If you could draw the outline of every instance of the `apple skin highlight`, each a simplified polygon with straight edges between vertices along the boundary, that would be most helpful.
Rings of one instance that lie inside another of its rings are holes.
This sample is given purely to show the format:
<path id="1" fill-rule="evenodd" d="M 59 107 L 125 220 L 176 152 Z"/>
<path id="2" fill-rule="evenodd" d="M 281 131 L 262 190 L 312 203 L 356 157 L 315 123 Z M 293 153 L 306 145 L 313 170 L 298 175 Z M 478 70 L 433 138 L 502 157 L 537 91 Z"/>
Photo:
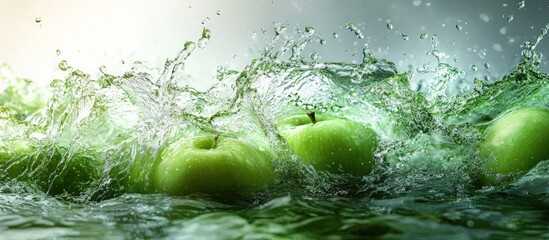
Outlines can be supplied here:
<path id="1" fill-rule="evenodd" d="M 481 184 L 486 185 L 498 184 L 502 178 L 506 179 L 511 175 L 522 175 L 543 160 L 549 160 L 549 110 L 545 108 L 523 108 L 508 112 L 497 118 L 485 132 L 485 140 L 480 144 L 479 151 L 482 161 L 479 179 Z"/>
<path id="2" fill-rule="evenodd" d="M 304 163 L 312 165 L 316 170 L 339 174 L 350 174 L 356 176 L 363 176 L 369 174 L 372 170 L 374 158 L 374 152 L 378 145 L 378 137 L 374 130 L 363 124 L 343 118 L 322 115 L 314 116 L 313 112 L 313 117 L 305 115 L 297 115 L 282 119 L 277 122 L 277 126 L 282 136 L 293 151 Z"/>
<path id="3" fill-rule="evenodd" d="M 207 135 L 185 139 L 181 139 L 173 143 L 164 150 L 157 161 L 152 177 L 154 186 L 157 192 L 166 193 L 170 195 L 182 195 L 196 193 L 218 194 L 216 193 L 231 194 L 246 193 L 260 190 L 267 187 L 274 182 L 276 176 L 271 154 L 242 141 L 231 137 Z"/>

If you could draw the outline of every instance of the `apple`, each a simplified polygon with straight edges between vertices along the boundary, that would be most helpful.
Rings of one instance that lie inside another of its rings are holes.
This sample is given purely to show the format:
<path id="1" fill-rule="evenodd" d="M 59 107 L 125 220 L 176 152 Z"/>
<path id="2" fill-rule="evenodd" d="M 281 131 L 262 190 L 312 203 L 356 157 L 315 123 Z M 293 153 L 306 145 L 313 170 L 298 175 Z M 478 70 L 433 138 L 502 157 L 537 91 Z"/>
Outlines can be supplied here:
<path id="1" fill-rule="evenodd" d="M 316 117 L 314 112 L 311 112 L 306 115 L 297 115 L 282 119 L 277 122 L 277 127 L 289 146 L 297 156 L 301 158 L 304 163 L 311 164 L 316 170 L 325 171 L 332 173 L 346 173 L 357 176 L 361 176 L 369 174 L 372 170 L 374 152 L 378 145 L 378 138 L 376 132 L 371 128 L 361 123 L 342 118 L 320 115 Z"/>
<path id="2" fill-rule="evenodd" d="M 162 151 L 153 168 L 152 179 L 153 185 L 157 192 L 166 193 L 170 195 L 181 195 L 195 193 L 220 194 L 234 194 L 247 193 L 262 189 L 274 182 L 275 172 L 270 152 L 256 148 L 250 144 L 238 139 L 226 136 L 203 135 L 191 138 L 183 138 L 171 144 Z"/>
<path id="3" fill-rule="evenodd" d="M 504 177 L 523 174 L 540 162 L 544 160 L 549 160 L 549 109 L 541 108 L 523 108 L 507 112 L 498 118 L 486 129 L 484 142 L 482 142 L 479 148 L 480 155 L 483 161 L 481 165 L 481 172 L 479 180 L 483 184 L 492 184 L 496 183 Z"/>

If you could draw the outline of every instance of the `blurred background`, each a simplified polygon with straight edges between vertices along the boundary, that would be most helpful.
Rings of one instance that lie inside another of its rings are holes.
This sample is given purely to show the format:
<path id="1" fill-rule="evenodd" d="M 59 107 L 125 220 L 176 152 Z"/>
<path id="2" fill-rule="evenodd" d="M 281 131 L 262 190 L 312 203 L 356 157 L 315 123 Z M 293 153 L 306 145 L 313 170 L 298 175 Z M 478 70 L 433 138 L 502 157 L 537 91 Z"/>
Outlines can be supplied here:
<path id="1" fill-rule="evenodd" d="M 60 61 L 66 60 L 69 65 L 94 76 L 100 76 L 100 68 L 111 74 L 120 74 L 129 70 L 133 61 L 140 61 L 153 68 L 162 68 L 166 60 L 175 57 L 186 41 L 199 39 L 203 28 L 211 29 L 212 36 L 206 48 L 195 51 L 187 62 L 186 70 L 193 78 L 193 85 L 203 89 L 214 83 L 217 67 L 240 70 L 256 58 L 274 35 L 274 24 L 287 24 L 289 33 L 311 26 L 325 42 L 324 46 L 315 42 L 309 45 L 302 56 L 319 53 L 318 61 L 361 62 L 362 48 L 367 45 L 376 58 L 385 58 L 396 63 L 399 70 L 416 72 L 416 68 L 437 62 L 433 56 L 426 53 L 432 50 L 432 37 L 436 35 L 439 41 L 438 50 L 444 53 L 441 60 L 464 71 L 466 78 L 487 77 L 494 79 L 513 70 L 520 56 L 523 41 L 534 42 L 549 21 L 549 0 L 515 0 L 481 1 L 474 0 L 442 1 L 427 0 L 345 1 L 235 0 L 231 1 L 197 0 L 166 0 L 148 1 L 126 0 L 110 1 L 106 0 L 84 1 L 62 0 L 22 0 L 18 1 L 0 0 L 0 62 L 9 65 L 17 75 L 47 85 L 51 80 L 66 75 L 58 67 Z M 545 38 L 536 49 L 549 56 L 549 43 Z M 352 22 L 362 34 L 362 39 L 345 26 Z M 541 67 L 544 72 L 548 72 L 547 58 L 543 58 Z"/>

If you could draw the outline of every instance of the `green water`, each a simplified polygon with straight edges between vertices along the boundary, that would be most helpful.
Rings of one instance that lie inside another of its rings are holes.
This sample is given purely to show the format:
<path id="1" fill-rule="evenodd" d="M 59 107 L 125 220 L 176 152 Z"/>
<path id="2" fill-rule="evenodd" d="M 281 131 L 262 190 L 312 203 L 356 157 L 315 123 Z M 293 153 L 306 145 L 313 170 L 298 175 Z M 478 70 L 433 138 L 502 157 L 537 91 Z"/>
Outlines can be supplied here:
<path id="1" fill-rule="evenodd" d="M 478 186 L 475 181 L 479 158 L 476 151 L 486 125 L 499 114 L 513 108 L 549 106 L 549 77 L 538 70 L 541 54 L 535 51 L 535 44 L 526 46 L 522 59 L 516 69 L 497 81 L 475 80 L 468 84 L 470 91 L 452 92 L 461 72 L 437 58 L 437 67 L 422 70 L 434 74 L 431 84 L 421 91 L 411 90 L 412 72 L 398 72 L 393 63 L 374 57 L 366 47 L 362 63 L 329 63 L 305 60 L 301 54 L 307 44 L 316 41 L 313 28 L 303 30 L 299 38 L 283 41 L 285 26 L 279 25 L 265 51 L 243 70 L 220 70 L 218 83 L 203 93 L 187 86 L 183 66 L 196 47 L 204 48 L 211 34 L 207 29 L 196 43 L 190 42 L 158 75 L 139 63 L 122 76 L 105 74 L 97 80 L 71 66 L 64 60 L 58 67 L 67 73 L 67 78 L 52 81 L 49 92 L 37 90 L 32 83 L 16 77 L 7 66 L 2 66 L 0 78 L 5 87 L 0 98 L 0 138 L 0 239 L 288 239 L 549 239 L 549 162 L 543 161 L 524 176 L 493 186 Z M 168 196 L 152 192 L 148 178 L 155 158 L 166 145 L 180 138 L 193 136 L 203 132 L 230 134 L 252 141 L 254 145 L 273 151 L 278 177 L 275 184 L 263 191 L 236 196 L 224 195 Z M 371 126 L 380 136 L 380 146 L 376 149 L 374 171 L 360 178 L 316 172 L 293 155 L 274 127 L 275 119 L 311 110 L 345 117 Z M 435 35 L 431 54 L 437 56 L 437 40 Z"/>

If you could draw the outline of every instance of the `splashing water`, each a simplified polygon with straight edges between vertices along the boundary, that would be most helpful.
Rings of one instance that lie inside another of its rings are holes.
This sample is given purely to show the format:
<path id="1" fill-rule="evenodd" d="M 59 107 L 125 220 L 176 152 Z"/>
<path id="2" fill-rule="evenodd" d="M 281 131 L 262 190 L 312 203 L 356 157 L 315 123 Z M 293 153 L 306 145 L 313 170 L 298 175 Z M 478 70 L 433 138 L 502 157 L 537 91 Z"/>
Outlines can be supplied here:
<path id="1" fill-rule="evenodd" d="M 307 27 L 288 34 L 286 24 L 276 24 L 273 38 L 265 47 L 260 56 L 240 71 L 218 68 L 218 82 L 203 93 L 188 86 L 189 76 L 184 72 L 186 61 L 196 48 L 205 48 L 212 34 L 206 28 L 197 42 L 187 42 L 176 58 L 167 62 L 158 76 L 137 61 L 127 73 L 120 76 L 108 75 L 103 67 L 101 78 L 93 79 L 84 72 L 74 69 L 63 59 L 58 68 L 68 74 L 66 78 L 52 81 L 50 94 L 43 95 L 28 81 L 15 77 L 7 66 L 0 67 L 0 121 L 1 125 L 0 162 L 3 167 L 0 171 L 0 230 L 0 237 L 15 236 L 28 228 L 41 228 L 41 237 L 69 237 L 172 238 L 178 236 L 206 237 L 212 234 L 226 238 L 355 238 L 367 236 L 412 238 L 428 234 L 447 239 L 462 234 L 474 239 L 489 236 L 538 236 L 549 231 L 543 218 L 547 204 L 547 162 L 542 162 L 510 187 L 477 189 L 473 183 L 477 144 L 487 123 L 509 108 L 549 105 L 549 77 L 538 70 L 543 55 L 535 49 L 547 33 L 547 25 L 535 41 L 523 43 L 522 58 L 514 71 L 494 82 L 476 79 L 471 90 L 460 84 L 464 73 L 444 61 L 450 57 L 440 50 L 437 34 L 431 36 L 432 49 L 428 54 L 436 59 L 436 65 L 425 64 L 415 69 L 422 77 L 418 90 L 412 87 L 412 72 L 398 72 L 393 62 L 375 58 L 366 46 L 361 63 L 320 62 L 318 53 L 309 54 L 311 61 L 302 56 L 309 43 L 321 41 L 314 28 Z M 229 134 L 248 141 L 257 147 L 273 153 L 278 177 L 277 183 L 266 190 L 241 199 L 227 197 L 222 200 L 201 195 L 170 197 L 157 194 L 141 194 L 152 191 L 148 179 L 154 166 L 153 161 L 164 147 L 181 138 L 194 136 L 204 132 Z M 274 124 L 277 119 L 311 110 L 350 119 L 371 126 L 380 136 L 373 174 L 360 178 L 318 172 L 300 162 L 280 136 Z M 349 22 L 345 27 L 360 40 L 364 38 L 362 30 Z M 515 196 L 511 200 L 500 198 L 501 194 Z M 428 33 L 421 33 L 420 39 L 428 38 Z"/>

